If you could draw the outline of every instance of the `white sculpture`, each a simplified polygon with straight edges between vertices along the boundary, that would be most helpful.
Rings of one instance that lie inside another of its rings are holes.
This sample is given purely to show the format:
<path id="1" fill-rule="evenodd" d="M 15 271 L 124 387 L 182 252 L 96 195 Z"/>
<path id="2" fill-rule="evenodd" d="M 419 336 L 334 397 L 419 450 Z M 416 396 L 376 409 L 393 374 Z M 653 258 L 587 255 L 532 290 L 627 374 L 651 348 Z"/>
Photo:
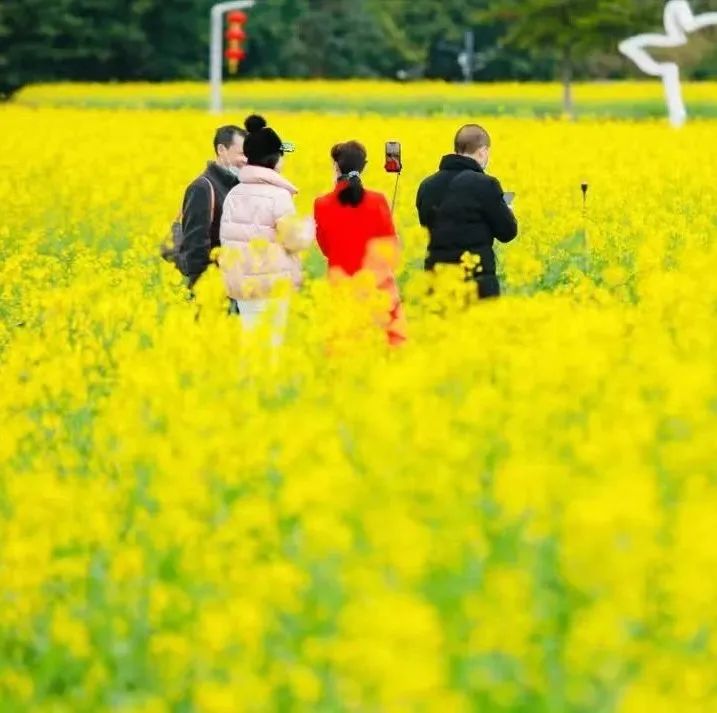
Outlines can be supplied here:
<path id="1" fill-rule="evenodd" d="M 681 126 L 687 121 L 687 113 L 682 92 L 679 66 L 673 62 L 658 62 L 647 52 L 651 48 L 675 48 L 687 44 L 689 34 L 712 25 L 717 26 L 717 11 L 695 16 L 688 0 L 669 0 L 664 7 L 664 20 L 665 34 L 645 34 L 633 37 L 620 43 L 619 50 L 630 59 L 647 75 L 662 77 L 665 90 L 670 120 L 674 126 Z"/>

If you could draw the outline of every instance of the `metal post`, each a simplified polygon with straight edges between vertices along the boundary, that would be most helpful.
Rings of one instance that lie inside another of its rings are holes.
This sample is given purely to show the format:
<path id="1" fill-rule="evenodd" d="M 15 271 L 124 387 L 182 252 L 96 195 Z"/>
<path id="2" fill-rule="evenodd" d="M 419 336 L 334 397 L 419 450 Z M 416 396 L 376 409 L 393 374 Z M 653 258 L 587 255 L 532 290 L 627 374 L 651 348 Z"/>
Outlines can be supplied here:
<path id="1" fill-rule="evenodd" d="M 472 82 L 474 76 L 475 54 L 475 34 L 473 30 L 467 30 L 465 33 L 465 43 L 466 65 L 465 76 L 466 82 Z"/>
<path id="2" fill-rule="evenodd" d="M 252 8 L 257 0 L 232 0 L 214 5 L 211 10 L 210 19 L 210 54 L 209 58 L 210 70 L 209 80 L 210 84 L 210 112 L 219 114 L 222 110 L 223 53 L 223 18 L 226 13 L 235 10 L 246 10 Z"/>

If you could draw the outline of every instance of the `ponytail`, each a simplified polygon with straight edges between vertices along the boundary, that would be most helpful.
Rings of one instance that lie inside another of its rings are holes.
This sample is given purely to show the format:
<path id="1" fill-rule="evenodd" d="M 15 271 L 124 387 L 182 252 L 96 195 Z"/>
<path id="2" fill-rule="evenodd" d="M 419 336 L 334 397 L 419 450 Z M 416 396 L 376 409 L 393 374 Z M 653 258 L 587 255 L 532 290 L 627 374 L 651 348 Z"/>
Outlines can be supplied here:
<path id="1" fill-rule="evenodd" d="M 338 193 L 339 202 L 344 205 L 358 206 L 362 201 L 365 194 L 365 190 L 362 183 L 359 171 L 351 171 L 346 176 L 342 175 L 338 180 L 347 182 L 346 186 Z"/>
<path id="2" fill-rule="evenodd" d="M 356 141 L 350 141 L 345 143 L 335 145 L 331 151 L 331 156 L 340 171 L 339 181 L 344 183 L 338 194 L 339 201 L 342 205 L 359 206 L 363 200 L 365 192 L 361 179 L 361 173 L 367 164 L 367 155 L 365 147 Z"/>

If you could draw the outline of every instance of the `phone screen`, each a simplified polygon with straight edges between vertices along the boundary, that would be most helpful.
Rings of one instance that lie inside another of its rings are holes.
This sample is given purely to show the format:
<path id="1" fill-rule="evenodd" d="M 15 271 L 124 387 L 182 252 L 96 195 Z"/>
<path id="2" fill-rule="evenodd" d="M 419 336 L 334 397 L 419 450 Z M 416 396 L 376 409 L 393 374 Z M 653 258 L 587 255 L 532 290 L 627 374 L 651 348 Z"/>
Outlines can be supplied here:
<path id="1" fill-rule="evenodd" d="M 390 141 L 386 143 L 385 170 L 389 173 L 400 173 L 402 169 L 401 150 L 401 146 L 400 142 L 394 141 Z"/>

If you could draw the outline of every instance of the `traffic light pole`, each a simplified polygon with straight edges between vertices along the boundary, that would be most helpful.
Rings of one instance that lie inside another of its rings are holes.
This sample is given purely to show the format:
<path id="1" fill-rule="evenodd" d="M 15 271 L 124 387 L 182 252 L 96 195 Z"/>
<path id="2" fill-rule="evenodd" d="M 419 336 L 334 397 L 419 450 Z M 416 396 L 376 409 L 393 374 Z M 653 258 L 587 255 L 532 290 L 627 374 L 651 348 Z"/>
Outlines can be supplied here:
<path id="1" fill-rule="evenodd" d="M 223 18 L 226 13 L 235 10 L 246 10 L 252 8 L 257 0 L 231 0 L 214 5 L 211 10 L 210 21 L 210 55 L 209 59 L 210 65 L 210 112 L 219 114 L 222 110 L 223 53 Z"/>

